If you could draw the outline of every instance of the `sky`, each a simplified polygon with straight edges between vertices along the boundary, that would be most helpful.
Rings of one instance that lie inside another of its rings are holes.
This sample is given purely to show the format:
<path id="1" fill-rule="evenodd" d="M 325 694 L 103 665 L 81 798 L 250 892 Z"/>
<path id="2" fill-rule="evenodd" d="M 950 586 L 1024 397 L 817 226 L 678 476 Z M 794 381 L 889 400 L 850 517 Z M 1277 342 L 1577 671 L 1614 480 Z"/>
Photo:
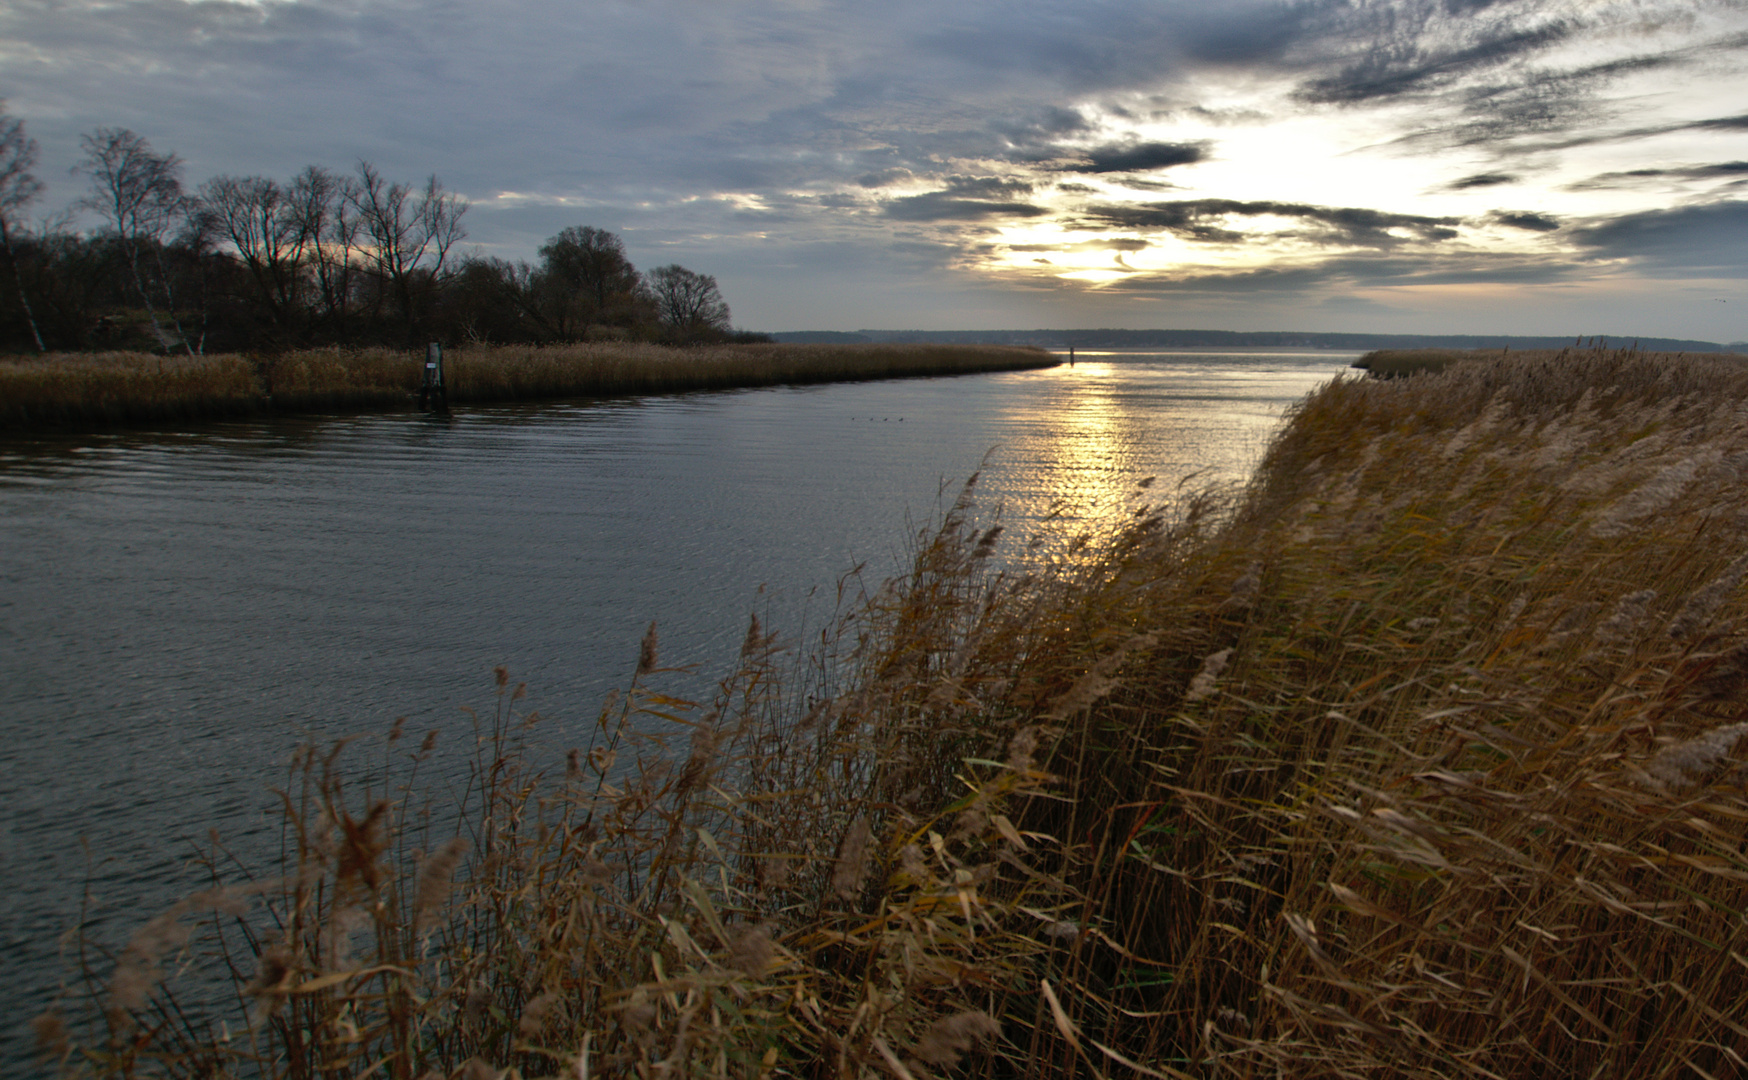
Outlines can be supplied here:
<path id="1" fill-rule="evenodd" d="M 565 226 L 590 225 L 619 233 L 639 268 L 678 263 L 718 278 L 738 326 L 766 331 L 1092 327 L 1748 338 L 1748 0 L 318 0 L 0 0 L 0 97 L 42 146 L 43 214 L 81 196 L 80 135 L 125 126 L 184 159 L 190 187 L 216 175 L 289 177 L 311 163 L 346 172 L 367 159 L 388 177 L 420 184 L 431 173 L 468 200 L 466 251 L 520 261 Z"/>

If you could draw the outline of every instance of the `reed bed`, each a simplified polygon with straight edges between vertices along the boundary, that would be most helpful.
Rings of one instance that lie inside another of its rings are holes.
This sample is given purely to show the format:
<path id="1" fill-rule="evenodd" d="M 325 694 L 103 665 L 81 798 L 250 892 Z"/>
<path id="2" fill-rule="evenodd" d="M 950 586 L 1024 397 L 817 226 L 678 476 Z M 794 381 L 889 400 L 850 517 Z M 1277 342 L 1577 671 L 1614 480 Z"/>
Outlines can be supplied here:
<path id="1" fill-rule="evenodd" d="M 0 431 L 225 417 L 275 411 L 309 412 L 414 408 L 425 357 L 390 349 L 318 349 L 274 355 L 224 355 L 181 359 L 140 353 L 62 354 L 0 361 Z M 1057 361 L 1043 350 L 1002 346 L 912 345 L 726 345 L 682 348 L 638 343 L 599 343 L 561 346 L 477 346 L 446 350 L 445 371 L 451 403 L 484 403 L 957 374 L 1046 367 Z"/>
<path id="2" fill-rule="evenodd" d="M 1741 836 L 1748 814 L 1748 545 L 1748 369 L 1731 362 L 1595 350 L 1469 362 L 1405 380 L 1337 379 L 1298 406 L 1246 491 L 1174 499 L 1169 514 L 1138 503 L 1126 525 L 1029 562 L 964 494 L 919 546 L 911 575 L 860 599 L 813 649 L 786 653 L 757 623 L 711 703 L 666 698 L 652 631 L 629 683 L 566 763 L 541 772 L 516 749 L 518 692 L 500 672 L 498 711 L 482 721 L 473 785 L 460 807 L 423 803 L 414 771 L 435 749 L 389 734 L 390 769 L 367 786 L 345 779 L 349 749 L 310 749 L 293 764 L 284 867 L 248 876 L 214 857 L 210 885 L 101 956 L 38 1023 L 44 1054 L 67 1075 L 499 1077 L 1074 1075 L 1174 1077 L 1730 1076 L 1748 1069 L 1748 858 Z M 162 971 L 215 953 L 236 972 L 230 1017 L 183 1012 Z"/>
<path id="3" fill-rule="evenodd" d="M 1456 361 L 1501 355 L 1499 350 L 1478 351 L 1429 348 L 1425 349 L 1386 349 L 1369 351 L 1353 363 L 1354 368 L 1367 371 L 1376 378 L 1395 378 L 1424 373 L 1437 373 Z"/>

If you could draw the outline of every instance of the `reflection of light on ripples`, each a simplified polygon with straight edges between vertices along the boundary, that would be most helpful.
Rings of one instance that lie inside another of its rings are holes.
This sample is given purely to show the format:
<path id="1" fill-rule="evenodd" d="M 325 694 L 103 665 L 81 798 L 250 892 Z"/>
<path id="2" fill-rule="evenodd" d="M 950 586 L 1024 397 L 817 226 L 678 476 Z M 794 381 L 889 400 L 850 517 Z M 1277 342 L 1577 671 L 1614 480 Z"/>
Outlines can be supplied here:
<path id="1" fill-rule="evenodd" d="M 1042 398 L 1014 404 L 1004 422 L 1011 435 L 992 459 L 983 499 L 984 506 L 1000 505 L 1005 522 L 1026 532 L 1048 517 L 1069 523 L 1055 538 L 1128 514 L 1143 504 L 1168 511 L 1182 499 L 1211 487 L 1233 487 L 1243 482 L 1261 456 L 1282 412 L 1315 384 L 1333 373 L 1327 360 L 1281 355 L 1234 358 L 1234 363 L 1210 364 L 1207 357 L 1085 353 L 1074 367 L 1061 367 L 1037 376 L 1046 385 Z M 1154 482 L 1144 491 L 1139 485 L 1151 477 Z"/>
<path id="2" fill-rule="evenodd" d="M 1135 479 L 1130 475 L 1133 454 L 1131 418 L 1125 415 L 1106 384 L 1111 377 L 1108 365 L 1085 365 L 1079 386 L 1072 391 L 1067 407 L 1051 416 L 1052 428 L 1035 451 L 1037 466 L 1044 474 L 1039 481 L 1045 492 L 1055 490 L 1055 501 L 1065 515 L 1077 517 L 1119 505 Z"/>

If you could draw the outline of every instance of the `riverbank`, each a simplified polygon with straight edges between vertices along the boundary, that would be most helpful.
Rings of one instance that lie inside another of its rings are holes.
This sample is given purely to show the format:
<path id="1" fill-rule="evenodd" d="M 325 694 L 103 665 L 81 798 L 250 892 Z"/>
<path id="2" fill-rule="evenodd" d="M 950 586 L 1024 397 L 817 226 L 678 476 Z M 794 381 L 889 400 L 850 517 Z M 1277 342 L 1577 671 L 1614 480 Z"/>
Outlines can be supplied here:
<path id="1" fill-rule="evenodd" d="M 517 753 L 519 690 L 505 672 L 464 815 L 421 827 L 417 797 L 384 801 L 427 751 L 392 734 L 385 759 L 404 763 L 369 792 L 342 784 L 342 759 L 310 751 L 292 788 L 292 865 L 195 896 L 93 966 L 111 1008 L 75 1034 L 99 1055 L 80 1067 L 119 1074 L 161 1055 L 219 1072 L 301 1073 L 382 1063 L 385 1076 L 632 1073 L 922 1075 L 960 1060 L 979 1073 L 1322 1076 L 1727 1075 L 1739 1040 L 1731 1009 L 1748 989 L 1748 862 L 1737 839 L 1748 812 L 1740 760 L 1740 694 L 1747 685 L 1748 376 L 1736 362 L 1593 350 L 1540 361 L 1484 360 L 1405 380 L 1338 379 L 1298 407 L 1244 493 L 1207 496 L 1070 545 L 1079 557 L 994 575 L 1006 542 L 966 492 L 904 578 L 847 615 L 815 661 L 784 655 L 754 622 L 736 675 L 696 709 L 661 695 L 660 641 L 648 639 L 631 683 L 568 762 L 531 763 Z M 220 909 L 238 970 L 239 1010 L 226 1027 L 176 1017 L 157 978 L 182 949 L 211 950 L 195 923 Z M 39 1024 L 51 1051 L 65 1042 L 70 1009 Z"/>
<path id="2" fill-rule="evenodd" d="M 224 355 L 191 358 L 132 353 L 64 354 L 0 360 L 0 434 L 37 429 L 159 424 L 280 412 L 389 411 L 416 409 L 425 356 L 388 349 L 324 349 L 288 353 L 275 357 Z M 1052 353 L 1030 348 L 964 345 L 803 345 L 757 344 L 678 348 L 644 344 L 602 343 L 567 346 L 478 346 L 445 350 L 444 364 L 450 404 L 546 400 L 809 383 L 950 375 L 1047 367 L 1059 362 Z"/>

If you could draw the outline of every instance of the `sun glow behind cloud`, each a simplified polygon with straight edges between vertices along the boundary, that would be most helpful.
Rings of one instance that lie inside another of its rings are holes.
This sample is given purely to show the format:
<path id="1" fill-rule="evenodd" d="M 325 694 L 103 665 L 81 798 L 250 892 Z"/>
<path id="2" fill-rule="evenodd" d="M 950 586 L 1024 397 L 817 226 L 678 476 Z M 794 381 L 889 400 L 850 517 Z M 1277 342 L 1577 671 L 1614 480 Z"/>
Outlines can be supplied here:
<path id="1" fill-rule="evenodd" d="M 1602 268 L 1634 258 L 1596 249 L 1598 221 L 1664 211 L 1672 193 L 1689 202 L 1730 200 L 1748 180 L 1748 166 L 1732 172 L 1730 155 L 1744 156 L 1744 125 L 1727 122 L 1748 109 L 1748 85 L 1740 61 L 1742 17 L 1727 11 L 1578 35 L 1570 29 L 1596 17 L 1598 6 L 1544 5 L 1546 18 L 1474 40 L 1426 43 L 1418 66 L 1387 50 L 1312 81 L 1301 71 L 1213 71 L 1175 86 L 1177 101 L 1158 108 L 1141 96 L 1077 102 L 1067 110 L 1081 121 L 1072 130 L 1005 162 L 985 157 L 980 183 L 1019 201 L 1001 204 L 973 196 L 967 178 L 912 173 L 888 206 L 933 207 L 936 236 L 963 249 L 957 264 L 991 280 L 1046 281 L 1091 292 L 1277 280 L 1302 288 L 1321 268 L 1333 288 L 1451 289 L 1472 294 L 1486 277 L 1554 282 L 1578 262 Z M 1149 153 L 1164 164 L 1123 172 L 1102 165 Z M 1672 69 L 1705 82 L 1705 95 L 1688 94 Z"/>

